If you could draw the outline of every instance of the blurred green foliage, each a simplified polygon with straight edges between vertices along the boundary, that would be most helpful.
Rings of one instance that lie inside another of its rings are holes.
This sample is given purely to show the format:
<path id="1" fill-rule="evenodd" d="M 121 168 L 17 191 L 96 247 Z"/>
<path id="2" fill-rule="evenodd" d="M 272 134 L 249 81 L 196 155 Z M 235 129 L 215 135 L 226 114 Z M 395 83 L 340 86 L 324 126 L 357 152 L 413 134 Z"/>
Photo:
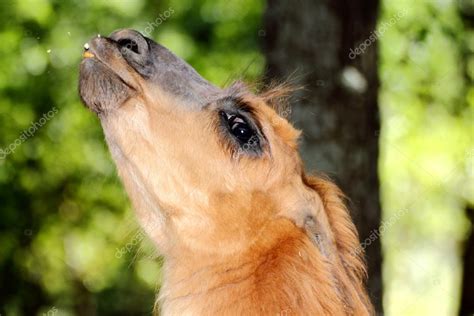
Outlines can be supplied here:
<path id="1" fill-rule="evenodd" d="M 0 2 L 0 149 L 0 195 L 0 314 L 5 315 L 31 315 L 116 314 L 137 315 L 150 314 L 160 279 L 160 262 L 149 243 L 138 228 L 106 147 L 98 120 L 81 105 L 77 93 L 78 66 L 83 44 L 96 33 L 108 34 L 118 28 L 131 27 L 147 34 L 190 62 L 204 77 L 221 86 L 239 78 L 254 82 L 263 72 L 264 59 L 259 49 L 261 15 L 265 6 L 263 1 L 238 0 L 172 0 L 166 1 L 120 0 L 84 1 L 10 0 Z M 386 294 L 384 301 L 389 315 L 453 315 L 459 301 L 460 263 L 460 243 L 469 230 L 462 210 L 467 202 L 473 203 L 474 147 L 473 139 L 474 75 L 474 34 L 465 28 L 455 0 L 431 0 L 409 1 L 384 0 L 382 8 L 381 24 L 403 10 L 407 13 L 381 36 L 381 55 L 380 74 L 382 82 L 380 101 L 383 126 L 381 137 L 381 178 L 385 222 L 397 217 L 383 234 L 385 261 L 384 271 Z M 23 142 L 14 142 L 49 110 L 55 114 Z"/>
<path id="2" fill-rule="evenodd" d="M 404 13 L 402 18 L 389 28 L 381 38 L 379 74 L 381 78 L 380 105 L 382 120 L 380 172 L 383 207 L 383 221 L 388 225 L 383 235 L 385 296 L 384 305 L 388 315 L 455 315 L 459 305 L 463 242 L 471 229 L 463 211 L 466 205 L 474 203 L 474 88 L 472 84 L 474 77 L 474 34 L 463 14 L 474 14 L 474 4 L 468 7 L 469 1 L 399 0 L 385 0 L 383 4 L 380 24 L 387 21 L 400 12 Z"/>

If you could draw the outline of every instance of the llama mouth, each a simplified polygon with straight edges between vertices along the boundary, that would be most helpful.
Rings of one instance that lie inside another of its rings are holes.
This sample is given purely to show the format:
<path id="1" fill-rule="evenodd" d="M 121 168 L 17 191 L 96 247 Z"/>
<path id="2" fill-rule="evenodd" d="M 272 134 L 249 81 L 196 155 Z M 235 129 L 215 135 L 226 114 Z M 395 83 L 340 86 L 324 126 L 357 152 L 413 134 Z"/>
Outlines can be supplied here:
<path id="1" fill-rule="evenodd" d="M 126 81 L 108 66 L 100 60 L 94 57 L 88 57 L 81 62 L 80 69 L 79 94 L 84 104 L 92 111 L 98 114 L 106 113 L 117 108 L 121 105 L 128 99 L 137 93 L 135 88 Z"/>
<path id="2" fill-rule="evenodd" d="M 119 107 L 128 99 L 138 93 L 136 82 L 134 75 L 134 70 L 123 57 L 119 49 L 117 42 L 107 37 L 95 37 L 84 45 L 83 59 L 80 65 L 79 93 L 83 102 L 89 109 L 98 114 L 102 114 Z"/>
<path id="3" fill-rule="evenodd" d="M 223 95 L 223 90 L 212 84 L 202 77 L 193 67 L 161 45 L 133 30 L 124 29 L 113 32 L 109 37 L 93 37 L 85 46 L 80 71 L 80 95 L 86 106 L 95 112 L 100 112 L 107 109 L 119 108 L 127 99 L 142 92 L 145 85 L 168 94 L 172 97 L 180 100 L 179 104 L 188 110 L 199 110 Z M 107 98 L 111 98 L 110 102 Z"/>
<path id="4" fill-rule="evenodd" d="M 101 67 L 106 68 L 106 69 L 114 74 L 116 78 L 129 88 L 134 91 L 137 91 L 137 88 L 126 80 L 121 77 L 117 72 L 106 63 L 104 63 L 101 59 L 97 58 L 95 54 L 89 51 L 85 51 L 83 54 L 83 61 L 81 62 L 81 66 L 82 68 L 82 63 L 93 63 L 92 67 L 95 67 L 94 62 L 95 64 L 99 64 L 101 65 L 97 67 Z"/>
<path id="5" fill-rule="evenodd" d="M 100 63 L 111 71 L 126 85 L 133 90 L 138 90 L 132 82 L 133 81 L 129 74 L 129 69 L 122 64 L 128 64 L 128 61 L 123 56 L 119 49 L 118 43 L 107 37 L 100 37 L 100 35 L 91 40 L 91 41 L 84 44 L 83 60 L 82 60 L 81 64 L 87 62 L 96 62 Z"/>

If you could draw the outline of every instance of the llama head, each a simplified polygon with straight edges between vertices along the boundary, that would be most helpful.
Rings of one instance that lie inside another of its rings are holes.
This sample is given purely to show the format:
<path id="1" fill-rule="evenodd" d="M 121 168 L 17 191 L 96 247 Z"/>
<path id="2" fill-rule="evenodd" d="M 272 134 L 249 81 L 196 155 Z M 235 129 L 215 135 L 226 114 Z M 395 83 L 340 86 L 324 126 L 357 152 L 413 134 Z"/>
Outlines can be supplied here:
<path id="1" fill-rule="evenodd" d="M 312 231 L 328 226 L 326 217 L 321 214 L 321 200 L 315 190 L 306 183 L 297 147 L 298 132 L 269 105 L 278 95 L 278 90 L 261 95 L 252 94 L 243 84 L 237 83 L 226 89 L 221 89 L 209 83 L 185 62 L 160 45 L 133 30 L 119 30 L 106 37 L 96 37 L 87 44 L 80 70 L 80 94 L 84 103 L 99 116 L 111 152 L 142 225 L 164 253 L 178 245 L 207 254 L 234 254 L 247 248 L 258 238 L 260 231 L 268 222 L 278 218 L 288 218 L 297 225 Z M 321 231 L 329 240 L 333 237 L 329 231 Z"/>
<path id="2" fill-rule="evenodd" d="M 316 306 L 332 306 L 337 310 L 354 310 L 350 314 L 364 315 L 372 308 L 363 288 L 364 266 L 359 254 L 357 234 L 341 198 L 341 192 L 329 181 L 305 176 L 297 147 L 298 132 L 271 107 L 286 89 L 278 89 L 259 95 L 252 93 L 240 82 L 226 89 L 221 89 L 209 83 L 185 62 L 160 45 L 133 30 L 120 30 L 107 37 L 97 37 L 87 43 L 80 69 L 79 91 L 83 102 L 99 116 L 110 150 L 142 226 L 161 251 L 166 261 L 181 260 L 175 266 L 187 266 L 189 276 L 194 275 L 191 270 L 226 263 L 235 258 L 247 260 L 249 255 L 265 259 L 281 245 L 293 245 L 292 237 L 304 243 L 306 252 L 301 252 L 293 246 L 286 250 L 289 255 L 281 260 L 288 269 L 285 273 L 295 272 L 297 266 L 309 273 L 302 279 L 314 278 L 314 287 L 303 286 L 298 295 L 309 294 L 306 304 L 314 300 L 313 294 L 325 294 Z M 313 260 L 304 269 L 301 262 L 307 253 Z"/>

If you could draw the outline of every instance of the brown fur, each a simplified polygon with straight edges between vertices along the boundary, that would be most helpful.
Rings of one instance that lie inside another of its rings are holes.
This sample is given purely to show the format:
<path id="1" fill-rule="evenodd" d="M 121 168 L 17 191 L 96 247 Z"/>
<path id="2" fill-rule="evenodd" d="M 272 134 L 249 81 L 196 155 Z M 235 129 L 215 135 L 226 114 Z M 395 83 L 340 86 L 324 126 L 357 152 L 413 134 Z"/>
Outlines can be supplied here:
<path id="1" fill-rule="evenodd" d="M 358 240 L 356 230 L 341 199 L 342 194 L 334 184 L 321 178 L 307 176 L 303 173 L 300 159 L 297 153 L 298 132 L 265 103 L 266 99 L 247 94 L 240 96 L 251 106 L 262 125 L 266 129 L 273 155 L 282 157 L 267 157 L 256 166 L 245 160 L 240 160 L 245 176 L 227 179 L 233 185 L 230 190 L 220 190 L 202 183 L 216 176 L 207 176 L 198 172 L 182 179 L 178 176 L 172 179 L 184 184 L 183 192 L 178 194 L 176 202 L 162 202 L 161 208 L 165 211 L 166 226 L 163 231 L 164 238 L 152 235 L 158 230 L 150 232 L 165 256 L 164 281 L 158 305 L 164 313 L 171 315 L 185 314 L 200 315 L 277 314 L 281 313 L 303 315 L 366 315 L 371 313 L 370 303 L 365 293 L 363 281 L 365 274 L 364 265 L 360 257 L 354 255 L 353 249 L 358 249 Z M 314 221 L 318 223 L 317 232 L 306 231 L 299 213 L 304 208 L 315 214 Z M 197 157 L 176 154 L 177 165 L 169 166 L 178 169 L 191 158 L 199 163 L 199 147 L 196 146 Z M 229 159 L 215 159 L 213 169 L 221 172 L 233 167 L 227 163 Z M 137 195 L 135 184 L 127 183 L 135 203 L 143 203 Z M 318 232 L 324 244 L 319 248 L 309 235 Z M 219 157 L 224 148 L 215 148 L 208 156 Z M 188 195 L 186 203 L 180 207 L 179 198 L 186 191 Z M 254 186 L 244 178 L 254 178 L 260 185 Z M 149 113 L 150 125 L 163 123 L 155 123 L 153 113 Z M 192 192 L 192 188 L 208 188 L 205 192 Z M 177 143 L 188 136 L 175 135 Z M 271 173 L 263 173 L 258 170 L 268 170 L 271 161 Z M 185 207 L 194 220 L 188 221 Z M 122 174 L 126 184 L 130 176 Z M 273 98 L 279 92 L 272 91 Z M 154 191 L 152 186 L 145 191 Z M 154 145 L 143 143 L 145 147 Z M 138 163 L 146 165 L 149 161 Z"/>
<path id="2" fill-rule="evenodd" d="M 164 281 L 155 307 L 165 315 L 370 315 L 373 311 L 364 287 L 365 266 L 358 250 L 358 236 L 343 201 L 343 195 L 335 185 L 322 177 L 311 177 L 305 174 L 297 148 L 299 132 L 275 111 L 288 89 L 280 87 L 257 96 L 239 83 L 222 92 L 246 105 L 265 136 L 264 153 L 258 157 L 250 157 L 238 152 L 220 131 L 216 110 L 219 104 L 213 101 L 198 110 L 189 110 L 182 99 L 138 76 L 126 75 L 127 86 L 134 91 L 121 99 L 119 106 L 108 103 L 97 109 L 112 154 L 141 224 L 164 257 Z M 97 73 L 89 70 L 105 68 L 103 61 L 97 68 L 92 60 L 86 63 L 81 85 L 81 95 L 86 102 L 96 96 L 90 92 L 91 80 L 96 80 Z M 133 71 L 120 58 L 107 55 L 106 65 L 117 74 Z M 108 85 L 123 84 L 112 77 L 107 78 Z"/>

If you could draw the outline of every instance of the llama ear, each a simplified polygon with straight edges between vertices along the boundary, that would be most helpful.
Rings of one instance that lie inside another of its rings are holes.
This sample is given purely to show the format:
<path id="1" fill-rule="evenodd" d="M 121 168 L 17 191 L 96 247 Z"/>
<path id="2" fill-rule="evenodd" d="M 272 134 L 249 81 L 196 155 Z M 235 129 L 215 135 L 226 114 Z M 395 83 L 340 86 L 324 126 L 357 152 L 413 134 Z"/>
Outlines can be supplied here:
<path id="1" fill-rule="evenodd" d="M 349 273 L 353 275 L 354 279 L 363 280 L 366 276 L 365 264 L 363 258 L 364 253 L 359 244 L 358 234 L 355 226 L 351 219 L 349 212 L 344 203 L 345 196 L 341 191 L 334 183 L 327 179 L 316 177 L 308 177 L 304 176 L 303 179 L 305 184 L 315 192 L 320 197 L 321 209 L 324 216 L 319 216 L 318 219 L 323 218 L 328 222 L 324 226 L 328 228 L 331 242 L 329 246 L 334 245 L 337 252 Z"/>
<path id="2" fill-rule="evenodd" d="M 364 281 L 367 277 L 363 255 L 363 251 L 360 247 L 356 228 L 351 219 L 344 202 L 344 195 L 336 185 L 329 180 L 318 177 L 307 177 L 303 175 L 303 181 L 308 191 L 303 199 L 306 206 L 301 208 L 300 211 L 289 212 L 289 216 L 293 219 L 296 225 L 303 228 L 319 249 L 321 254 L 333 265 L 337 266 L 349 276 L 349 278 L 341 277 L 342 282 L 349 282 L 355 284 L 359 290 L 352 293 L 354 302 L 359 300 L 370 310 L 371 304 L 369 299 L 364 290 Z"/>
<path id="3" fill-rule="evenodd" d="M 295 223 L 295 225 L 304 230 L 310 239 L 319 249 L 322 254 L 327 257 L 330 253 L 330 248 L 333 243 L 334 238 L 330 226 L 329 220 L 325 211 L 323 201 L 317 191 L 310 187 L 308 187 L 299 201 L 292 210 L 286 212 L 285 216 Z"/>

